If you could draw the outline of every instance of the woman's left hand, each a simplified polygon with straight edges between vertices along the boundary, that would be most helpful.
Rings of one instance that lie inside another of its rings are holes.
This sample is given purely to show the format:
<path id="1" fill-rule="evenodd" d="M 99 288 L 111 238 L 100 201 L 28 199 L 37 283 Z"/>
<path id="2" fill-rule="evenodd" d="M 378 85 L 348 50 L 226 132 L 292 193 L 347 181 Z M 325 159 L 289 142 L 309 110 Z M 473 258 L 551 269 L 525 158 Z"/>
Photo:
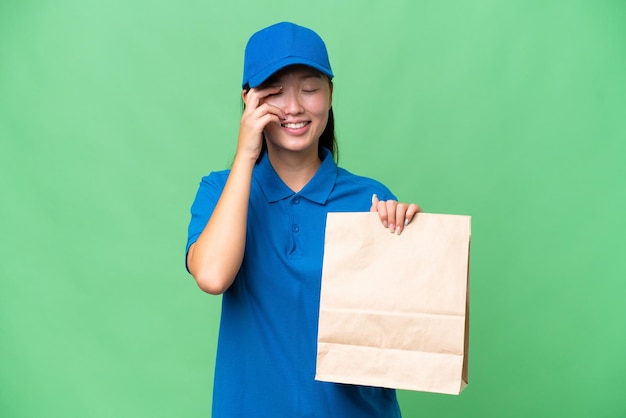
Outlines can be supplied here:
<path id="1" fill-rule="evenodd" d="M 411 221 L 416 213 L 421 212 L 421 208 L 416 204 L 400 203 L 394 200 L 380 201 L 375 193 L 372 197 L 372 205 L 370 209 L 371 212 L 378 212 L 381 221 L 384 227 L 389 229 L 391 233 L 401 234 L 405 226 L 407 226 Z"/>

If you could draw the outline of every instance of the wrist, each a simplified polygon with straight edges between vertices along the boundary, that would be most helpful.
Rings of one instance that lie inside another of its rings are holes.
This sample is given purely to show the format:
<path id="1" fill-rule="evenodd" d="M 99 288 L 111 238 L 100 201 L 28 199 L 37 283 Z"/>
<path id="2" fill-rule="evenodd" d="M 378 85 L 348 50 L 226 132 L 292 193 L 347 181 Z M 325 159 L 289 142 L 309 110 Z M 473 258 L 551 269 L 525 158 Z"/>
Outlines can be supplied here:
<path id="1" fill-rule="evenodd" d="M 245 153 L 238 152 L 235 156 L 231 169 L 231 171 L 240 171 L 240 170 L 252 172 L 253 169 L 256 164 L 257 157 L 253 155 Z"/>

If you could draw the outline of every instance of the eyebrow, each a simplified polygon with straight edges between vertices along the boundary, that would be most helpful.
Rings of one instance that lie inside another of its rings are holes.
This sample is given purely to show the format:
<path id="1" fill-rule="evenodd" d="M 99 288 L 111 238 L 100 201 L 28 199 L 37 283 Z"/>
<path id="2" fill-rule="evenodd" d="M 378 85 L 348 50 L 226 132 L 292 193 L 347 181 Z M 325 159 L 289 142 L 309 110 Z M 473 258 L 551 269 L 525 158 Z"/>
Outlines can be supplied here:
<path id="1" fill-rule="evenodd" d="M 297 78 L 302 81 L 303 80 L 311 78 L 322 79 L 323 79 L 323 74 L 314 70 L 311 70 L 304 73 Z M 281 76 L 277 75 L 269 78 L 264 84 L 270 85 L 279 83 L 279 79 L 280 77 Z"/>
<path id="2" fill-rule="evenodd" d="M 311 71 L 304 74 L 299 77 L 301 79 L 313 78 L 317 78 L 322 79 L 323 77 L 321 73 L 319 72 L 313 71 Z"/>

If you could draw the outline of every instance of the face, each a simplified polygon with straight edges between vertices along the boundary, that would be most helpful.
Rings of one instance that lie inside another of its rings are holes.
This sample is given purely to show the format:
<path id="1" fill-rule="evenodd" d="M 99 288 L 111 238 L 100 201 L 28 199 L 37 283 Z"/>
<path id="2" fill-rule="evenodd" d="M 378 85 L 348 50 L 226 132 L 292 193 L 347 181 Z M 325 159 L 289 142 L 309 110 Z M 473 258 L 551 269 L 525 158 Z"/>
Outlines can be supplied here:
<path id="1" fill-rule="evenodd" d="M 305 66 L 294 66 L 277 73 L 264 83 L 264 87 L 282 86 L 282 90 L 278 93 L 265 97 L 264 102 L 281 109 L 285 116 L 280 125 L 272 123 L 265 127 L 265 135 L 268 141 L 268 149 L 296 152 L 308 151 L 317 152 L 319 138 L 327 125 L 329 112 L 332 100 L 332 90 L 328 78 L 317 71 Z"/>

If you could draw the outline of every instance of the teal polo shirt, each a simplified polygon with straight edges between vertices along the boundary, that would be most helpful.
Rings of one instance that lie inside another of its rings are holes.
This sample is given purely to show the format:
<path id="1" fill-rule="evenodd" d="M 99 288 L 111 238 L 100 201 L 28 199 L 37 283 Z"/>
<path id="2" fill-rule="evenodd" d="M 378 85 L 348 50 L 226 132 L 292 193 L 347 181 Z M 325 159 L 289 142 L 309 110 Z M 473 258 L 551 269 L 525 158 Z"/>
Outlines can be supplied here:
<path id="1" fill-rule="evenodd" d="M 323 148 L 320 154 L 322 162 L 316 174 L 300 192 L 296 193 L 285 185 L 274 170 L 266 154 L 254 169 L 249 204 L 245 253 L 242 265 L 232 285 L 223 295 L 213 395 L 213 417 L 280 418 L 302 417 L 375 418 L 400 417 L 395 390 L 315 381 L 317 333 L 326 216 L 328 212 L 369 211 L 374 192 L 381 200 L 396 199 L 385 186 L 375 180 L 354 175 L 336 165 L 329 151 Z M 189 227 L 187 248 L 197 240 L 217 203 L 230 171 L 214 172 L 203 178 L 191 209 L 192 217 Z"/>

